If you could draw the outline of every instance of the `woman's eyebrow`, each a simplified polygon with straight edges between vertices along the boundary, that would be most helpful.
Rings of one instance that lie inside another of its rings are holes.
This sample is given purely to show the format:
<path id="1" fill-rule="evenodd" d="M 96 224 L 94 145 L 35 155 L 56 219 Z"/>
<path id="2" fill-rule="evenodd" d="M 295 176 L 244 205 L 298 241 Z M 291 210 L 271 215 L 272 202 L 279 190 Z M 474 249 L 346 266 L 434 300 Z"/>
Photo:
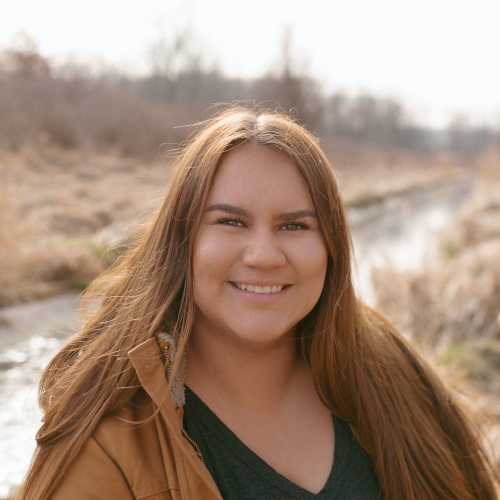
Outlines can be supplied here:
<path id="1" fill-rule="evenodd" d="M 229 213 L 246 217 L 250 217 L 248 213 L 245 209 L 229 204 L 222 203 L 218 204 L 213 204 L 206 208 L 205 212 L 214 211 L 223 211 Z M 311 210 L 307 209 L 300 209 L 302 210 L 297 210 L 283 213 L 277 216 L 278 219 L 289 220 L 307 217 L 318 218 L 315 212 Z"/>

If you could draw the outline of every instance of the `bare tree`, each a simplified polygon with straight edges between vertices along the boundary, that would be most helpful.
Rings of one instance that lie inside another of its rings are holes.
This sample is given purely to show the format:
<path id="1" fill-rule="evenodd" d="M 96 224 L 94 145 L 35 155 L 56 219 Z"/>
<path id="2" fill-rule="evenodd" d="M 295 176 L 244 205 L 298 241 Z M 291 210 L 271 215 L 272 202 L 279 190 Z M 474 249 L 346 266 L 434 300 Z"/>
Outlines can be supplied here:
<path id="1" fill-rule="evenodd" d="M 323 98 L 319 82 L 313 78 L 307 73 L 305 61 L 300 62 L 293 46 L 293 32 L 290 27 L 286 27 L 283 33 L 279 59 L 268 73 L 254 81 L 250 91 L 250 97 L 259 101 L 279 108 L 296 116 L 310 128 L 317 130 L 321 127 L 322 115 L 322 102 Z"/>
<path id="2" fill-rule="evenodd" d="M 15 36 L 15 40 L 10 49 L 4 52 L 0 60 L 0 65 L 4 72 L 7 72 L 14 76 L 25 79 L 34 78 L 42 78 L 51 76 L 51 67 L 48 60 L 40 54 L 38 47 L 34 39 L 30 36 L 24 33 L 20 33 Z"/>

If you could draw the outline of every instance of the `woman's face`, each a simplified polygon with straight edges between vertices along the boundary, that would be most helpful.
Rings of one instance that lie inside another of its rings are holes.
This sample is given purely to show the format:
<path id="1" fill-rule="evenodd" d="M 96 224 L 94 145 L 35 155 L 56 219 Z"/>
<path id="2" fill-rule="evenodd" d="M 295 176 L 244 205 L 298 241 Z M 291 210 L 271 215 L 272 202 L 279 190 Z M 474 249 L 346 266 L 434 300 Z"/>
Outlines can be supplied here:
<path id="1" fill-rule="evenodd" d="M 327 266 L 327 254 L 312 201 L 305 182 L 294 163 L 287 156 L 268 147 L 250 143 L 235 148 L 225 155 L 218 168 L 202 218 L 202 223 L 194 243 L 193 267 L 194 283 L 194 299 L 197 307 L 194 334 L 219 336 L 219 338 L 256 347 L 278 342 L 292 335 L 294 326 L 310 312 L 319 299 L 324 283 Z"/>

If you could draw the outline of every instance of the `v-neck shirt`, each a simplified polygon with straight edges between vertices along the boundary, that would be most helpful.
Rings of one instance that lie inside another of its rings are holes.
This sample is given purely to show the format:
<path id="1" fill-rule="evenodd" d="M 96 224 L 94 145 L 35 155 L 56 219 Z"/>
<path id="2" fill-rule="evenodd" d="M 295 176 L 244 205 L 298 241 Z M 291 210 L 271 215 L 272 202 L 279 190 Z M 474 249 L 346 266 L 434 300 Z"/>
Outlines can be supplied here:
<path id="1" fill-rule="evenodd" d="M 220 419 L 190 388 L 186 386 L 186 400 L 183 425 L 190 438 L 198 445 L 206 465 L 225 500 L 281 500 L 285 499 L 302 500 L 378 500 L 382 498 L 378 481 L 375 474 L 372 461 L 356 440 L 347 423 L 337 417 L 332 416 L 335 435 L 334 460 L 329 476 L 320 492 L 315 494 L 296 484 L 278 472 L 247 446 Z"/>

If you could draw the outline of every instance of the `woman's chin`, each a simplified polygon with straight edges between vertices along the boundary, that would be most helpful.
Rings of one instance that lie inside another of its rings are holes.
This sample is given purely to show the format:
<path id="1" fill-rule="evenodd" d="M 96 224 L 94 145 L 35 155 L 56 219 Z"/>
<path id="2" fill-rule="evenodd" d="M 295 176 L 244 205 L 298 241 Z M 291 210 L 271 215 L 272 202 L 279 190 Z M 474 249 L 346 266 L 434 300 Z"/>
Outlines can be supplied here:
<path id="1" fill-rule="evenodd" d="M 262 350 L 267 348 L 280 345 L 294 340 L 293 335 L 288 331 L 280 331 L 272 332 L 267 329 L 267 331 L 245 330 L 233 331 L 231 335 L 235 343 L 243 345 L 247 348 L 254 347 L 254 349 Z"/>

